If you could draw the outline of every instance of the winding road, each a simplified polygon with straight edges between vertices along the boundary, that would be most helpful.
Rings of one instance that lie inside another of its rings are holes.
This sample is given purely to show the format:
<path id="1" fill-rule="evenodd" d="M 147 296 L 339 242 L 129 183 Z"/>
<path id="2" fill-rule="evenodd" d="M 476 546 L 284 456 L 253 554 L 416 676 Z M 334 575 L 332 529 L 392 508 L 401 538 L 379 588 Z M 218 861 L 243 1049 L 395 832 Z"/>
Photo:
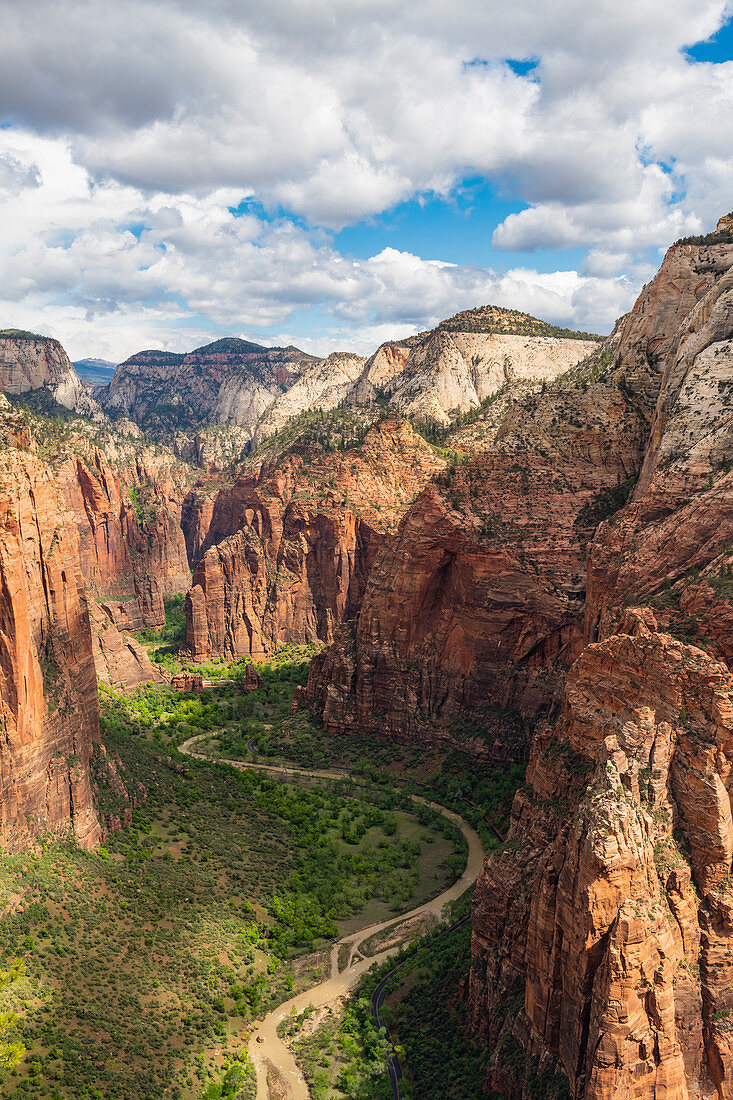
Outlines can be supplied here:
<path id="1" fill-rule="evenodd" d="M 429 914 L 441 921 L 443 906 L 456 900 L 476 881 L 485 857 L 484 847 L 477 833 L 463 818 L 442 806 L 416 795 L 410 795 L 414 802 L 431 807 L 459 827 L 468 844 L 467 865 L 460 879 L 437 897 L 410 911 L 344 936 L 333 945 L 330 958 L 331 970 L 329 978 L 279 1005 L 260 1022 L 250 1037 L 249 1048 L 257 1074 L 257 1100 L 269 1100 L 267 1081 L 267 1063 L 276 1067 L 290 1089 L 290 1100 L 310 1100 L 310 1091 L 291 1051 L 277 1034 L 277 1026 L 293 1012 L 300 1013 L 310 1005 L 317 1009 L 335 1001 L 353 988 L 362 976 L 376 963 L 380 963 L 398 952 L 399 947 L 395 946 L 367 958 L 360 956 L 361 945 L 372 936 L 409 919 Z M 342 780 L 349 775 L 342 771 L 301 769 L 283 765 L 269 765 L 210 756 L 196 751 L 193 746 L 208 734 L 191 737 L 179 747 L 179 751 L 196 759 L 224 763 L 241 770 L 252 769 L 292 777 L 302 776 L 316 778 Z M 349 956 L 345 967 L 339 971 L 339 948 L 349 945 Z"/>

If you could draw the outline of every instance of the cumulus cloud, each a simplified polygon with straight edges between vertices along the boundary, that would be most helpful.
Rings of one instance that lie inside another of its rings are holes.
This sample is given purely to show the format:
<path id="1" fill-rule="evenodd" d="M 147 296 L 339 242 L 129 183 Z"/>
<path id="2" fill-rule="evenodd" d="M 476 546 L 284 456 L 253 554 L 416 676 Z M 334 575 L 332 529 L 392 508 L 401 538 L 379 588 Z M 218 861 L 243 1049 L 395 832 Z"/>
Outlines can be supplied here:
<path id="1" fill-rule="evenodd" d="M 698 232 L 731 206 L 733 97 L 733 65 L 689 64 L 683 48 L 714 33 L 727 13 L 725 0 L 668 0 L 662 20 L 658 0 L 621 0 L 588 6 L 585 0 L 521 0 L 498 8 L 481 0 L 460 0 L 447 11 L 443 0 L 252 0 L 246 5 L 230 0 L 69 0 L 63 6 L 49 0 L 0 0 L 4 31 L 0 41 L 0 197 L 0 292 L 7 323 L 26 323 L 27 310 L 39 309 L 52 325 L 70 324 L 74 342 L 88 324 L 103 342 L 125 344 L 124 325 L 136 326 L 135 345 L 153 336 L 178 346 L 213 330 L 289 330 L 290 321 L 305 310 L 322 317 L 322 339 L 355 345 L 379 333 L 420 328 L 457 309 L 489 301 L 516 306 L 565 324 L 607 329 L 649 275 L 649 253 L 685 233 Z M 493 247 L 518 255 L 511 271 L 435 263 L 389 247 L 364 260 L 348 260 L 333 247 L 329 233 L 424 193 L 447 197 L 470 176 L 481 176 L 526 208 L 506 217 L 493 233 Z M 591 249 L 580 272 L 533 270 L 533 250 Z M 514 73 L 506 58 L 538 58 L 530 79 Z M 236 217 L 230 212 L 247 198 L 260 213 Z"/>
<path id="2" fill-rule="evenodd" d="M 0 194 L 15 195 L 24 190 L 40 186 L 40 172 L 36 163 L 25 164 L 14 157 L 9 155 L 0 155 Z"/>

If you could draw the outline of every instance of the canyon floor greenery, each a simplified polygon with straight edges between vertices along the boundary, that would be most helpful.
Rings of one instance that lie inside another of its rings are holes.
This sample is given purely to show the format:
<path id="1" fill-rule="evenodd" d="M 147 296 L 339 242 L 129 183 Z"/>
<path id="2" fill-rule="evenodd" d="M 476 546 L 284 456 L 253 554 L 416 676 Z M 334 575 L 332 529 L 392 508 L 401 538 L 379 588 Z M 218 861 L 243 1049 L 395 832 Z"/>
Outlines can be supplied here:
<path id="1" fill-rule="evenodd" d="M 19 1014 L 9 1037 L 28 1048 L 23 1061 L 6 1071 L 2 1094 L 66 1100 L 75 1097 L 146 1098 L 252 1097 L 254 1085 L 242 1043 L 252 1020 L 327 973 L 329 943 L 342 932 L 414 906 L 435 895 L 463 871 L 463 840 L 443 818 L 424 807 L 418 813 L 404 790 L 379 775 L 329 782 L 285 783 L 254 769 L 242 773 L 215 761 L 201 762 L 179 755 L 176 745 L 197 734 L 221 745 L 269 732 L 281 739 L 296 684 L 305 681 L 311 650 L 296 646 L 261 666 L 262 688 L 246 696 L 239 692 L 245 664 L 214 666 L 214 687 L 196 696 L 164 686 L 150 686 L 125 696 L 101 687 L 103 752 L 94 754 L 98 806 L 106 818 L 132 816 L 96 853 L 86 853 L 70 842 L 39 843 L 35 851 L 0 858 L 0 909 L 10 908 L 0 927 L 0 969 L 24 963 L 18 979 L 1 992 L 1 1006 Z M 331 1096 L 359 1096 L 369 1036 L 347 1045 Z"/>

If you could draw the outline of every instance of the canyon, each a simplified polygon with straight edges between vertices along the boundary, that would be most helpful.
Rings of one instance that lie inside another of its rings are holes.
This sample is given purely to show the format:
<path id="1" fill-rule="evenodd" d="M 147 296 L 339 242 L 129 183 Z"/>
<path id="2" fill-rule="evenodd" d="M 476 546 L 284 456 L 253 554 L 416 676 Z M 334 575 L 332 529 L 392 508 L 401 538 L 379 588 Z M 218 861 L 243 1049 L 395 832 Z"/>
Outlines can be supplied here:
<path id="1" fill-rule="evenodd" d="M 578 1100 L 733 1097 L 733 932 L 731 774 L 733 739 L 733 251 L 723 218 L 716 233 L 672 246 L 631 310 L 605 339 L 559 330 L 518 312 L 486 306 L 455 315 L 427 333 L 385 343 L 369 358 L 338 351 L 324 358 L 227 338 L 185 354 L 145 351 L 119 365 L 109 385 L 83 385 L 57 342 L 13 329 L 0 334 L 0 469 L 0 616 L 0 839 L 13 852 L 50 833 L 94 849 L 111 820 L 92 800 L 91 762 L 102 759 L 97 681 L 124 690 L 171 679 L 136 634 L 166 627 L 166 600 L 185 597 L 184 663 L 264 661 L 288 645 L 317 648 L 293 706 L 331 737 L 362 740 L 365 754 L 386 744 L 465 756 L 500 770 L 528 760 L 526 783 L 515 793 L 508 838 L 486 859 L 473 894 L 471 963 L 460 988 L 472 1036 L 487 1053 L 486 1090 L 513 1100 L 537 1095 L 549 1080 Z"/>

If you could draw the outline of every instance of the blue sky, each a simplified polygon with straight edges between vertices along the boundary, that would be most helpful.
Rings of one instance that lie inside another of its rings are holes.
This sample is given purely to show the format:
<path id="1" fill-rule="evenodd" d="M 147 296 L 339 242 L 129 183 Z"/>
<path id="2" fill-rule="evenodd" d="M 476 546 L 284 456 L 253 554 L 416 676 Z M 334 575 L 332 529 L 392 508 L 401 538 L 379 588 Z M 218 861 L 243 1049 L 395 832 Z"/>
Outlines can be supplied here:
<path id="1" fill-rule="evenodd" d="M 709 230 L 733 204 L 733 32 L 726 0 L 667 0 L 627 0 L 589 6 L 579 0 L 518 0 L 511 6 L 460 0 L 447 11 L 441 0 L 252 0 L 243 12 L 220 0 L 132 0 L 124 9 L 108 0 L 93 5 L 36 0 L 31 22 L 10 0 L 2 0 L 4 34 L 0 44 L 0 309 L 3 324 L 51 332 L 73 355 L 121 359 L 144 346 L 182 350 L 229 333 L 271 344 L 293 342 L 321 354 L 338 347 L 369 353 L 383 340 L 428 327 L 455 311 L 488 302 L 519 308 L 563 325 L 606 332 L 656 270 L 666 247 L 679 236 Z"/>
<path id="2" fill-rule="evenodd" d="M 729 61 L 733 58 L 733 22 L 729 18 L 720 28 L 717 32 L 704 41 L 692 45 L 686 48 L 685 53 L 690 60 L 697 63 L 706 63 L 719 64 Z"/>

